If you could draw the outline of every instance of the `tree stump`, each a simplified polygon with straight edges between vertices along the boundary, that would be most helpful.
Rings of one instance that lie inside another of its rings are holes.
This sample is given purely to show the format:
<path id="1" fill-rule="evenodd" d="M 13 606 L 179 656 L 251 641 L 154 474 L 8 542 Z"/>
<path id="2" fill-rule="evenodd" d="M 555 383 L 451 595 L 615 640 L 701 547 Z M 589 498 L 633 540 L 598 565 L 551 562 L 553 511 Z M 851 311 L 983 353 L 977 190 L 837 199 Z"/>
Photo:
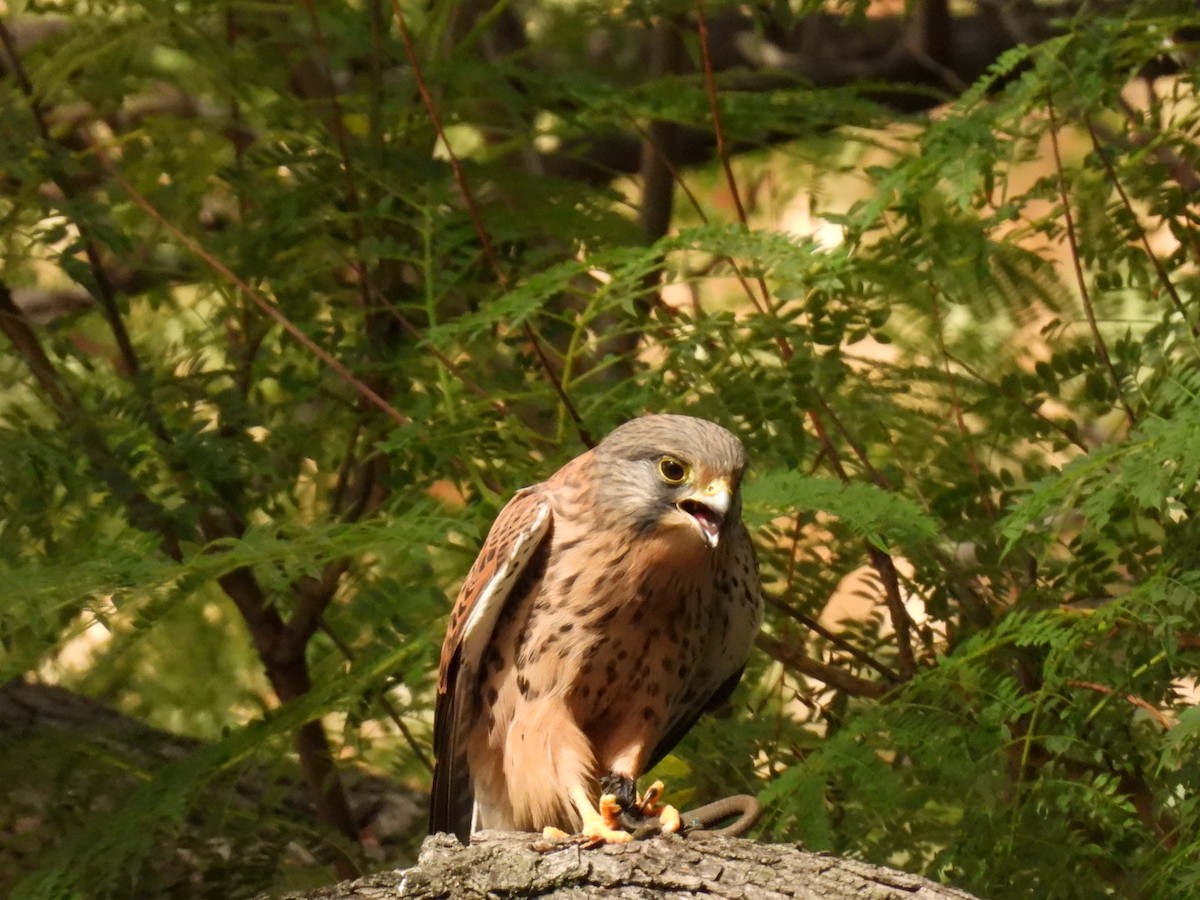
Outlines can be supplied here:
<path id="1" fill-rule="evenodd" d="M 548 844 L 533 834 L 490 832 L 475 836 L 471 845 L 463 848 L 452 836 L 438 835 L 426 839 L 415 867 L 365 877 L 308 893 L 288 895 L 289 900 L 376 900 L 387 898 L 556 898 L 576 900 L 583 898 L 693 898 L 701 895 L 712 900 L 757 900 L 761 898 L 803 898 L 807 900 L 976 900 L 971 895 L 900 871 L 804 850 L 797 846 L 731 838 L 688 840 L 673 836 L 588 849 L 575 845 Z"/>

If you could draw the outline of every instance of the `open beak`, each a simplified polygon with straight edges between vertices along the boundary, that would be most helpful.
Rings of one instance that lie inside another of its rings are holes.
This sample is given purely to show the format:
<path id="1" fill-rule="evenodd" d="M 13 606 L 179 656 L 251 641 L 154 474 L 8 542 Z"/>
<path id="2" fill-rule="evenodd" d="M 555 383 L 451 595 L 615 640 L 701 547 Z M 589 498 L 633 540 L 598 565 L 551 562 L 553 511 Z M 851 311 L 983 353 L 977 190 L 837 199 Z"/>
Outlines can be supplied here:
<path id="1" fill-rule="evenodd" d="M 707 546 L 711 549 L 718 545 L 722 525 L 732 503 L 732 492 L 727 478 L 719 478 L 678 502 L 677 508 L 691 517 Z"/>

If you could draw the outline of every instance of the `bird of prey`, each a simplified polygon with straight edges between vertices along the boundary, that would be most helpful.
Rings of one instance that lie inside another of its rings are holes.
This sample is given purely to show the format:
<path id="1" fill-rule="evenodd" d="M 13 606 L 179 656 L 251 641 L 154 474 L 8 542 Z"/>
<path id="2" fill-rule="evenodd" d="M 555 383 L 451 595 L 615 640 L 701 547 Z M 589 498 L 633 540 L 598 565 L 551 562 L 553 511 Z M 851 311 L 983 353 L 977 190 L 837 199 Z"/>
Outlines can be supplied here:
<path id="1" fill-rule="evenodd" d="M 435 768 L 430 832 L 454 832 L 464 843 L 472 832 L 487 829 L 514 831 L 565 830 L 605 843 L 631 839 L 619 825 L 613 795 L 600 797 L 600 780 L 616 775 L 627 788 L 668 753 L 703 713 L 722 703 L 738 683 L 763 615 L 756 556 L 741 518 L 740 482 L 748 460 L 741 442 L 726 429 L 702 419 L 678 415 L 652 415 L 629 421 L 543 482 L 518 491 L 499 514 L 457 597 L 442 650 L 435 715 Z"/>

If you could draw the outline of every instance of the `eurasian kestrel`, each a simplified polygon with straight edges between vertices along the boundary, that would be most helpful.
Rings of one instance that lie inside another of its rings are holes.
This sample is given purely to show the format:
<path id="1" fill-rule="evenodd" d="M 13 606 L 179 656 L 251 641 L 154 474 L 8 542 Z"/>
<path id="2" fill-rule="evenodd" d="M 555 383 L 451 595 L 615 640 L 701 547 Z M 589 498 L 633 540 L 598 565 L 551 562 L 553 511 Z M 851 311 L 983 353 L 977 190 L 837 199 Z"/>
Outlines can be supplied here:
<path id="1" fill-rule="evenodd" d="M 609 842 L 630 839 L 616 826 L 611 798 L 597 808 L 600 778 L 613 773 L 627 785 L 658 762 L 706 711 L 725 701 L 739 680 L 763 614 L 755 552 L 740 518 L 739 484 L 748 459 L 740 441 L 724 428 L 702 419 L 676 415 L 654 415 L 630 421 L 540 484 L 518 491 L 500 513 L 456 600 L 441 655 L 434 738 L 436 757 L 430 832 L 452 831 L 465 841 L 472 831 L 564 829 Z"/>

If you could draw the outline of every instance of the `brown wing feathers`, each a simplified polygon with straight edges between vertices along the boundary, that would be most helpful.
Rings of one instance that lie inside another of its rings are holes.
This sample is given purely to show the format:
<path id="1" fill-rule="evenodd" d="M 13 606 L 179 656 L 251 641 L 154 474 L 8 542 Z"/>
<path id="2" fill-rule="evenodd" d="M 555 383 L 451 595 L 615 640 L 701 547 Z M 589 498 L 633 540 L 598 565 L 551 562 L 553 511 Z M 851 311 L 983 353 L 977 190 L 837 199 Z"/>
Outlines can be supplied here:
<path id="1" fill-rule="evenodd" d="M 447 691 L 439 690 L 435 708 L 435 730 L 434 743 L 436 758 L 433 780 L 429 827 L 430 833 L 446 832 L 453 833 L 464 843 L 469 839 L 473 806 L 473 799 L 464 747 L 463 723 L 470 721 L 471 713 L 463 708 L 470 705 L 469 692 L 460 689 L 456 680 L 460 663 L 459 653 L 455 653 L 449 663 L 443 663 L 443 675 L 453 686 Z"/>
<path id="2" fill-rule="evenodd" d="M 434 747 L 436 759 L 430 813 L 430 833 L 452 832 L 465 842 L 471 830 L 473 795 L 465 754 L 466 732 L 478 713 L 477 681 L 481 656 L 486 648 L 502 609 L 511 599 L 512 590 L 550 528 L 550 508 L 538 487 L 520 490 L 499 514 L 455 602 L 442 652 L 435 715 Z"/>

